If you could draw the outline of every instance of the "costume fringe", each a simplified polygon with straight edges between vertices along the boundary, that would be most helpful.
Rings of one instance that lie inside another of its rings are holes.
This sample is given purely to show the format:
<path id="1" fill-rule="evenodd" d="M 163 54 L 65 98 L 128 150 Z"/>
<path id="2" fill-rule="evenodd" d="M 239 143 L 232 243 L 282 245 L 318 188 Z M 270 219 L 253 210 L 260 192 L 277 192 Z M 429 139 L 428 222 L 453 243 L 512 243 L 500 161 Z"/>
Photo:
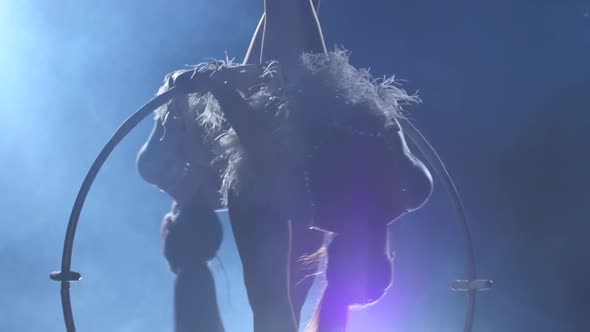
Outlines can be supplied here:
<path id="1" fill-rule="evenodd" d="M 278 150 L 286 154 L 275 157 L 295 168 L 301 167 L 304 157 L 302 153 L 306 133 L 315 130 L 321 131 L 336 127 L 354 132 L 382 132 L 388 130 L 400 130 L 396 119 L 404 116 L 403 106 L 420 102 L 419 96 L 408 94 L 393 77 L 376 79 L 365 69 L 357 69 L 349 63 L 349 51 L 341 49 L 337 49 L 327 54 L 302 54 L 298 71 L 285 72 L 277 62 L 267 63 L 264 69 L 265 84 L 254 86 L 247 92 L 243 91 L 244 96 L 255 112 L 261 112 L 273 121 L 274 132 L 269 133 L 269 138 L 279 146 Z M 227 194 L 230 190 L 239 193 L 240 187 L 262 181 L 250 165 L 249 159 L 235 131 L 229 127 L 220 106 L 211 93 L 188 95 L 188 111 L 204 130 L 205 137 L 212 138 L 210 146 L 224 166 L 220 191 L 223 205 L 227 205 Z M 164 85 L 160 89 L 160 93 L 169 88 L 173 78 L 188 71 L 212 71 L 240 66 L 228 58 L 207 63 L 202 63 L 190 68 L 177 71 L 166 76 Z M 156 110 L 156 117 L 164 119 L 169 112 L 169 103 Z"/>

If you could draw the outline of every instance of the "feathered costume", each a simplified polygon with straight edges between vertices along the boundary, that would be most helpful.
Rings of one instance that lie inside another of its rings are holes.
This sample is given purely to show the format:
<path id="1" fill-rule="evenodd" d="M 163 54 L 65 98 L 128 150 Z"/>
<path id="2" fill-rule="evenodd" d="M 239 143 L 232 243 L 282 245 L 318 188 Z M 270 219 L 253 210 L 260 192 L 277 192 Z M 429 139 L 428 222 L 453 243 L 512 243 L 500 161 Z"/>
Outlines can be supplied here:
<path id="1" fill-rule="evenodd" d="M 280 63 L 272 62 L 265 65 L 261 71 L 261 80 L 239 90 L 250 107 L 248 111 L 249 127 L 257 130 L 259 148 L 244 147 L 243 140 L 228 124 L 224 111 L 210 93 L 189 95 L 187 110 L 198 123 L 208 150 L 219 157 L 210 160 L 222 173 L 222 185 L 220 189 L 223 204 L 227 204 L 227 194 L 231 191 L 247 200 L 271 200 L 277 209 L 290 218 L 304 218 L 308 222 L 312 220 L 314 227 L 333 232 L 342 232 L 338 222 L 339 216 L 363 215 L 366 211 L 380 211 L 381 215 L 391 216 L 388 223 L 406 211 L 385 211 L 400 204 L 391 204 L 395 200 L 403 200 L 405 190 L 400 168 L 409 169 L 412 165 L 399 165 L 409 160 L 400 156 L 404 153 L 400 143 L 400 129 L 396 119 L 401 116 L 402 105 L 419 101 L 418 97 L 407 94 L 393 79 L 376 80 L 364 69 L 358 70 L 349 63 L 348 53 L 341 49 L 325 54 L 302 54 L 296 71 L 283 72 Z M 229 60 L 197 65 L 194 72 L 211 72 L 240 67 Z M 169 110 L 165 106 L 157 111 L 157 116 L 165 120 Z M 406 210 L 416 209 L 423 202 L 407 202 Z M 186 72 L 182 70 L 168 76 L 174 77 Z M 161 90 L 168 89 L 170 78 Z"/>

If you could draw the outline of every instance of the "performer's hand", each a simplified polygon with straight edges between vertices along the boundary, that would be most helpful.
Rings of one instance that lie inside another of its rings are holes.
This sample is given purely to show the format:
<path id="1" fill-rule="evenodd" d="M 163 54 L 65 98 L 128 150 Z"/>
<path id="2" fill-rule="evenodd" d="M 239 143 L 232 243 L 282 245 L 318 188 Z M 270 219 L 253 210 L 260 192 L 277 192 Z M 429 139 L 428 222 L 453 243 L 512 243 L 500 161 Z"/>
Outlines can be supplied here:
<path id="1" fill-rule="evenodd" d="M 203 93 L 207 92 L 210 88 L 211 82 L 211 75 L 205 72 L 201 72 L 196 68 L 192 69 L 180 70 L 173 73 L 168 79 L 168 87 L 174 87 L 181 90 L 186 94 L 199 92 Z"/>
<path id="2" fill-rule="evenodd" d="M 205 93 L 216 87 L 225 86 L 235 89 L 245 91 L 254 86 L 263 82 L 269 76 L 265 66 L 253 65 L 248 65 L 228 66 L 213 63 L 201 66 L 192 69 L 180 70 L 176 72 L 169 77 L 168 86 L 177 88 L 188 94 L 198 92 Z"/>
<path id="3" fill-rule="evenodd" d="M 269 76 L 265 66 L 257 65 L 240 65 L 232 67 L 221 66 L 211 73 L 211 77 L 220 83 L 242 91 L 245 91 L 256 85 L 263 83 Z"/>

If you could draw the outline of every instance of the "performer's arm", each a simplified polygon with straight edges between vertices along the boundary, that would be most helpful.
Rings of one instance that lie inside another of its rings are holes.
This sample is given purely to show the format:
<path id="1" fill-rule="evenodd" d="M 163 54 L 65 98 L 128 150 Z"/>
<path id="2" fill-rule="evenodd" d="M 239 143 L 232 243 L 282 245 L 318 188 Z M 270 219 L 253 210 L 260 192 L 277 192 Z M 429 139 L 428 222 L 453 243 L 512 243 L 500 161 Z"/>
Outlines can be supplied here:
<path id="1" fill-rule="evenodd" d="M 259 21 L 254 34 L 251 41 L 245 57 L 242 63 L 245 64 L 258 64 L 262 63 L 261 59 L 262 43 L 265 24 L 265 13 L 263 13 Z M 315 8 L 316 14 L 319 14 L 320 0 L 312 0 L 313 6 Z"/>
<path id="2" fill-rule="evenodd" d="M 171 85 L 190 91 L 210 92 L 218 102 L 224 116 L 231 128 L 235 130 L 245 150 L 254 152 L 252 156 L 265 158 L 270 155 L 273 143 L 270 136 L 273 131 L 272 118 L 262 112 L 254 110 L 240 92 L 262 82 L 263 67 L 259 66 L 254 68 L 242 66 L 238 67 L 223 68 L 215 72 L 205 71 L 196 72 L 192 71 L 187 71 L 174 76 Z"/>
<path id="3" fill-rule="evenodd" d="M 323 36 L 315 8 L 312 0 L 290 1 L 292 0 L 265 0 L 265 12 L 266 18 L 264 26 L 264 35 L 262 44 L 262 60 L 278 60 L 283 63 L 296 62 L 302 52 L 319 53 L 327 53 Z M 296 30 L 292 27 L 298 27 Z"/>

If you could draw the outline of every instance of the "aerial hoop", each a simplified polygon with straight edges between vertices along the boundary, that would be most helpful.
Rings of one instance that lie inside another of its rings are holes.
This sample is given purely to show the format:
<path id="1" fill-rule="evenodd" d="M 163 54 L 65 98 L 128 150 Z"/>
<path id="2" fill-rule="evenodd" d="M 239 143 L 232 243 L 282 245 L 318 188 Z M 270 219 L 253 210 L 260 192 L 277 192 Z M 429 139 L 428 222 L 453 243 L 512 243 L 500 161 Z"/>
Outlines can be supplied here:
<path id="1" fill-rule="evenodd" d="M 180 92 L 173 87 L 165 92 L 155 97 L 137 111 L 122 124 L 99 153 L 87 174 L 79 190 L 71 212 L 68 224 L 64 243 L 61 266 L 61 271 L 51 273 L 50 278 L 61 283 L 61 299 L 64 318 L 67 332 L 73 332 L 76 330 L 73 316 L 69 290 L 71 281 L 79 281 L 82 277 L 80 273 L 71 271 L 71 260 L 74 241 L 76 230 L 81 212 L 88 193 L 98 173 L 109 156 L 116 147 L 139 123 L 156 109 L 164 104 Z"/>
<path id="2" fill-rule="evenodd" d="M 468 280 L 456 280 L 452 282 L 451 289 L 458 291 L 466 291 L 468 294 L 468 304 L 464 328 L 464 332 L 471 332 L 474 318 L 476 302 L 476 292 L 482 290 L 491 290 L 494 283 L 490 280 L 478 280 L 477 275 L 476 262 L 474 246 L 468 221 L 466 216 L 465 209 L 457 189 L 447 169 L 435 150 L 423 135 L 410 121 L 405 118 L 400 118 L 399 120 L 402 130 L 416 145 L 442 181 L 449 197 L 458 217 L 457 221 L 461 230 L 465 248 Z"/>
<path id="3" fill-rule="evenodd" d="M 180 80 L 177 85 L 156 96 L 130 116 L 117 130 L 99 153 L 85 177 L 79 190 L 71 212 L 67 227 L 62 256 L 61 271 L 51 272 L 50 279 L 61 283 L 61 299 L 64 319 L 67 332 L 72 332 L 76 331 L 69 291 L 71 282 L 81 280 L 82 276 L 79 272 L 71 271 L 71 262 L 74 240 L 80 215 L 90 189 L 100 170 L 114 149 L 139 123 L 155 110 L 177 95 L 203 91 L 204 86 L 202 81 L 197 83 L 194 77 L 196 72 L 187 79 Z M 434 149 L 417 128 L 405 118 L 399 118 L 402 129 L 419 148 L 430 165 L 440 177 L 455 208 L 465 244 L 467 260 L 468 280 L 455 280 L 450 287 L 454 290 L 468 292 L 468 302 L 467 315 L 464 326 L 464 332 L 471 332 L 472 328 L 475 310 L 475 296 L 477 291 L 492 289 L 492 280 L 477 280 L 474 248 L 464 208 L 457 190 L 444 164 Z M 256 66 L 245 65 L 245 71 Z"/>

